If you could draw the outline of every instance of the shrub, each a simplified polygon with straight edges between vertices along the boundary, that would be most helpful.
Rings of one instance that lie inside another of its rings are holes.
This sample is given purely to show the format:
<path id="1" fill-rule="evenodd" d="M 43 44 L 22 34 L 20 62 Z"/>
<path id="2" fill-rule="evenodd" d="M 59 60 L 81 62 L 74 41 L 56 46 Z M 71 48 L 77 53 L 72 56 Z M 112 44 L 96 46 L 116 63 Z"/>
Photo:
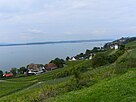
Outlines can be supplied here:
<path id="1" fill-rule="evenodd" d="M 86 63 L 85 64 L 83 63 L 80 64 L 76 66 L 73 66 L 69 67 L 64 70 L 57 73 L 53 76 L 53 78 L 57 78 L 66 77 L 71 75 L 75 75 L 74 74 L 75 71 L 86 72 L 87 71 L 89 66 L 91 65 Z M 90 63 L 90 62 L 89 61 L 89 63 Z"/>
<path id="2" fill-rule="evenodd" d="M 135 68 L 136 66 L 136 61 L 135 63 L 136 59 L 136 58 L 123 58 L 118 62 L 116 63 L 115 72 L 116 73 L 122 73 L 126 72 L 129 68 Z"/>
<path id="3" fill-rule="evenodd" d="M 114 53 L 113 55 L 109 55 L 108 58 L 109 63 L 112 63 L 116 61 L 117 59 L 117 57 Z"/>
<path id="4" fill-rule="evenodd" d="M 109 57 L 105 54 L 103 53 L 99 53 L 97 54 L 96 54 L 92 60 L 92 67 L 95 67 L 93 68 L 105 65 L 109 63 L 108 58 Z"/>
<path id="5" fill-rule="evenodd" d="M 118 50 L 115 54 L 115 55 L 117 58 L 125 53 L 125 50 Z"/>
<path id="6" fill-rule="evenodd" d="M 119 63 L 121 64 L 117 64 L 115 67 L 115 74 L 120 74 L 125 73 L 128 69 L 128 68 L 125 63 Z"/>

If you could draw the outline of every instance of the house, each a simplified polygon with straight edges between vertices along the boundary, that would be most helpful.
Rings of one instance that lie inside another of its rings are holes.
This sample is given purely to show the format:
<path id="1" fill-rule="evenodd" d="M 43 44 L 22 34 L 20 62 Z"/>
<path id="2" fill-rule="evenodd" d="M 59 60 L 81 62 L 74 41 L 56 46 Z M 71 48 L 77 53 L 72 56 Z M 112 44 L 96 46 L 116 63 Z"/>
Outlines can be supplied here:
<path id="1" fill-rule="evenodd" d="M 96 55 L 94 53 L 91 53 L 89 58 L 90 60 Z"/>
<path id="2" fill-rule="evenodd" d="M 68 60 L 71 61 L 75 61 L 78 60 L 74 57 L 72 57 Z"/>
<path id="3" fill-rule="evenodd" d="M 71 61 L 75 61 L 78 60 L 74 57 L 72 57 L 68 60 Z"/>
<path id="4" fill-rule="evenodd" d="M 91 54 L 89 58 L 91 60 L 93 57 Z"/>
<path id="5" fill-rule="evenodd" d="M 115 49 L 115 50 L 119 49 L 119 45 L 118 44 L 114 44 L 110 46 L 111 49 Z"/>
<path id="6" fill-rule="evenodd" d="M 57 65 L 53 63 L 48 63 L 50 64 L 45 64 L 45 68 L 48 72 L 49 71 L 53 70 L 57 68 Z"/>
<path id="7" fill-rule="evenodd" d="M 74 57 L 73 56 L 71 60 L 73 61 L 76 61 L 76 58 Z"/>
<path id="8" fill-rule="evenodd" d="M 4 77 L 13 77 L 13 73 L 7 73 L 2 76 Z"/>
<path id="9" fill-rule="evenodd" d="M 114 45 L 115 49 L 115 50 L 119 49 L 119 45 L 117 44 Z"/>
<path id="10" fill-rule="evenodd" d="M 80 57 L 79 60 L 85 60 L 85 58 L 84 57 Z"/>
<path id="11" fill-rule="evenodd" d="M 43 73 L 45 68 L 39 64 L 29 64 L 27 67 L 28 71 L 27 69 L 27 74 L 38 74 Z"/>

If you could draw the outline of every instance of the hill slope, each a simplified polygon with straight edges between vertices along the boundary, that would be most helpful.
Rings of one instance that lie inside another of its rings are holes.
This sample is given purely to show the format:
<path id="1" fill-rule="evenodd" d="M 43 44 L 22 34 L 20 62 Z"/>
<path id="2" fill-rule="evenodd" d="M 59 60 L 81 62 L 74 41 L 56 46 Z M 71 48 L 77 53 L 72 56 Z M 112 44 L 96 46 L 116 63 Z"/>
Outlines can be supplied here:
<path id="1" fill-rule="evenodd" d="M 91 87 L 83 89 L 78 91 L 74 91 L 69 93 L 62 96 L 60 96 L 54 99 L 48 101 L 59 102 L 120 102 L 136 102 L 136 69 L 131 69 L 126 73 L 120 76 L 118 76 L 110 80 L 106 80 L 102 81 L 101 82 L 96 84 Z"/>

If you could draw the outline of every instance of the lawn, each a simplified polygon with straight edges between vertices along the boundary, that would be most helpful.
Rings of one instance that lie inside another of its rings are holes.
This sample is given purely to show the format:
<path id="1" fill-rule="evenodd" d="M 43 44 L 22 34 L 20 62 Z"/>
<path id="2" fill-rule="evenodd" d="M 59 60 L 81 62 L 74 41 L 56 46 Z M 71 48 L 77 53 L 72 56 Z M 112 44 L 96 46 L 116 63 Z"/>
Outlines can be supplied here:
<path id="1" fill-rule="evenodd" d="M 33 84 L 34 82 L 35 81 L 31 82 L 16 82 L 4 81 L 0 81 L 0 97 L 13 93 L 16 91 L 22 90 L 23 89 Z"/>
<path id="2" fill-rule="evenodd" d="M 42 87 L 46 85 L 52 85 L 61 83 L 66 81 L 69 80 L 70 77 L 67 77 L 56 79 L 53 77 L 56 73 L 64 71 L 66 69 L 71 69 L 71 66 L 77 65 L 82 63 L 85 61 L 76 61 L 72 62 L 67 62 L 67 66 L 63 68 L 61 68 L 48 72 L 44 74 L 31 76 L 25 77 L 13 78 L 0 81 L 0 95 L 1 99 L 0 97 L 0 102 L 2 102 L 2 100 L 6 98 L 6 100 L 12 101 L 11 100 L 14 96 L 14 99 L 21 99 L 25 97 L 25 99 L 29 97 L 26 96 L 30 95 L 35 96 L 33 95 L 37 96 L 39 91 L 41 92 L 42 91 Z"/>
<path id="3" fill-rule="evenodd" d="M 110 80 L 104 80 L 96 84 L 91 87 L 83 89 L 79 91 L 74 91 L 58 97 L 56 98 L 50 99 L 49 102 L 136 102 L 136 69 L 131 69 L 126 73 L 120 76 L 118 76 Z"/>
<path id="4" fill-rule="evenodd" d="M 130 49 L 136 48 L 136 41 L 132 41 L 134 42 L 131 42 L 127 44 L 126 43 L 126 47 L 132 48 Z"/>

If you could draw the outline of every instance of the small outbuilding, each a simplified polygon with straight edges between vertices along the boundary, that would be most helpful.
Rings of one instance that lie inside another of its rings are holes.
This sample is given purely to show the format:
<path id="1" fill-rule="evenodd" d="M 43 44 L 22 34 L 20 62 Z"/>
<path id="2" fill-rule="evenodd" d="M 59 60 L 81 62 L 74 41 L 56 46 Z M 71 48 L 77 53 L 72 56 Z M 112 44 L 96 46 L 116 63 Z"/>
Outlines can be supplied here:
<path id="1" fill-rule="evenodd" d="M 13 73 L 5 73 L 7 74 L 3 74 L 3 77 L 13 77 Z"/>
<path id="2" fill-rule="evenodd" d="M 57 69 L 57 65 L 53 63 L 48 63 L 50 64 L 45 64 L 45 68 L 48 72 L 49 71 Z"/>
<path id="3" fill-rule="evenodd" d="M 72 57 L 72 61 L 76 61 L 76 58 L 74 57 Z"/>
<path id="4" fill-rule="evenodd" d="M 119 45 L 118 44 L 114 44 L 110 46 L 111 49 L 115 49 L 115 50 L 119 49 Z"/>

